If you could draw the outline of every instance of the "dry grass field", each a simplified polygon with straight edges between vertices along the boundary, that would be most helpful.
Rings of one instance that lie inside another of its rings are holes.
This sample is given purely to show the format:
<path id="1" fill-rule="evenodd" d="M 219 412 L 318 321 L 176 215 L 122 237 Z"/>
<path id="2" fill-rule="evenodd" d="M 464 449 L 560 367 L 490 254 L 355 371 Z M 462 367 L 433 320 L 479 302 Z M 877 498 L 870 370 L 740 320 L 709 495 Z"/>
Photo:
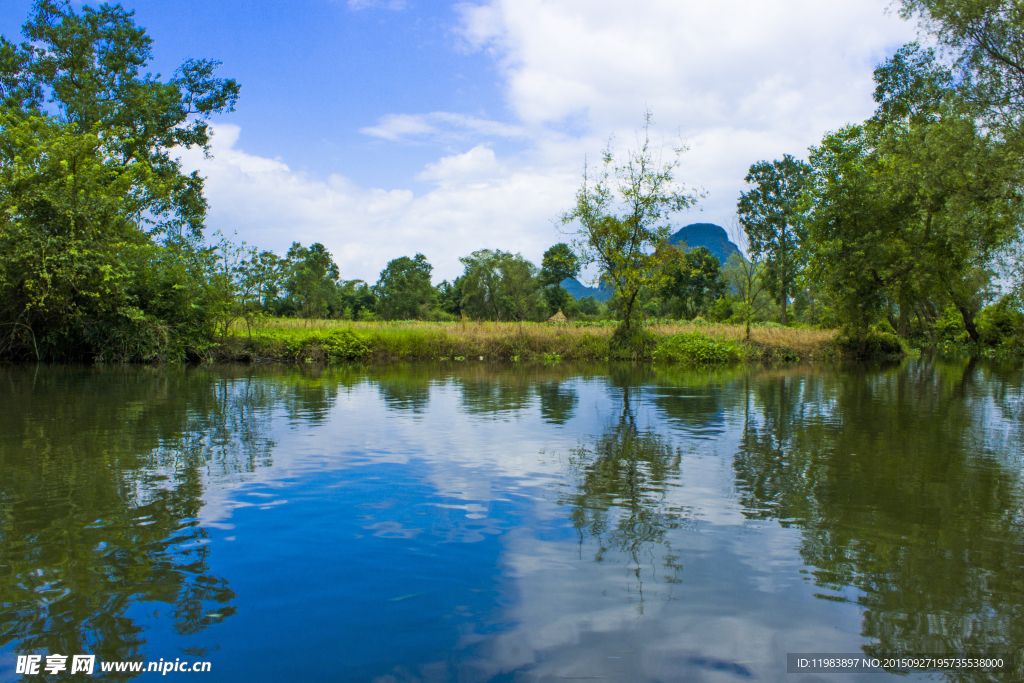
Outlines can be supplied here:
<path id="1" fill-rule="evenodd" d="M 579 323 L 557 324 L 526 322 L 359 322 L 330 320 L 269 319 L 248 331 L 244 325 L 234 327 L 234 336 L 222 349 L 223 356 L 322 361 L 339 360 L 430 360 L 482 357 L 489 360 L 524 360 L 555 357 L 566 360 L 603 360 L 611 355 L 608 342 L 615 329 L 615 323 Z M 753 325 L 749 341 L 745 340 L 745 327 L 738 325 L 659 321 L 644 326 L 660 344 L 671 339 L 685 339 L 689 350 L 702 340 L 727 350 L 728 357 L 743 360 L 790 360 L 823 358 L 835 354 L 830 343 L 837 333 L 833 330 L 783 328 L 776 325 Z M 699 364 L 702 355 L 697 352 L 692 361 Z"/>

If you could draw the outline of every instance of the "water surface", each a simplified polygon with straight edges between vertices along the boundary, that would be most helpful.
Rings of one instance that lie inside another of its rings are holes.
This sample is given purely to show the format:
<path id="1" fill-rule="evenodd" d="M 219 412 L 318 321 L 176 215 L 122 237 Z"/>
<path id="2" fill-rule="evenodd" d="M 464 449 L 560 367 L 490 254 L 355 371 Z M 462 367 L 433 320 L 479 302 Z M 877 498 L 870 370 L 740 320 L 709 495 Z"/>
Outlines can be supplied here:
<path id="1" fill-rule="evenodd" d="M 1019 369 L 977 363 L 918 360 L 895 366 L 747 368 L 700 372 L 614 366 L 493 366 L 480 363 L 372 368 L 210 367 L 132 368 L 10 368 L 0 370 L 0 679 L 13 682 L 18 654 L 95 654 L 100 661 L 199 659 L 211 662 L 210 681 L 544 681 L 596 678 L 614 681 L 844 681 L 897 679 L 891 674 L 787 675 L 788 652 L 982 654 L 1020 653 L 1024 645 L 1024 523 L 1021 472 L 1024 443 L 1024 377 Z M 910 674 L 940 680 L 1020 680 L 1015 674 Z"/>

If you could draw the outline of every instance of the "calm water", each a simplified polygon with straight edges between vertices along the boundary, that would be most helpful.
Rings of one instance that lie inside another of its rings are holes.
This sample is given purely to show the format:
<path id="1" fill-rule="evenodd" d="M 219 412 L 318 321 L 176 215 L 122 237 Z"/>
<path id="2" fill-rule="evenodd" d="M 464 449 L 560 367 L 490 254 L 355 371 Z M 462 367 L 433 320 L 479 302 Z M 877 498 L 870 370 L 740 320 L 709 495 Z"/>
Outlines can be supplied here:
<path id="1" fill-rule="evenodd" d="M 893 674 L 787 675 L 786 652 L 1019 654 L 1024 647 L 1024 377 L 1020 370 L 970 362 L 915 361 L 892 367 L 754 369 L 702 372 L 603 366 L 496 367 L 483 364 L 365 369 L 265 368 L 0 368 L 0 681 L 14 681 L 17 655 L 94 654 L 99 661 L 199 659 L 212 663 L 208 674 L 170 673 L 169 678 L 220 681 L 534 681 L 597 678 L 614 681 L 844 681 L 898 679 Z M 938 680 L 1020 680 L 1015 674 L 929 675 Z M 63 672 L 48 680 L 89 680 Z"/>

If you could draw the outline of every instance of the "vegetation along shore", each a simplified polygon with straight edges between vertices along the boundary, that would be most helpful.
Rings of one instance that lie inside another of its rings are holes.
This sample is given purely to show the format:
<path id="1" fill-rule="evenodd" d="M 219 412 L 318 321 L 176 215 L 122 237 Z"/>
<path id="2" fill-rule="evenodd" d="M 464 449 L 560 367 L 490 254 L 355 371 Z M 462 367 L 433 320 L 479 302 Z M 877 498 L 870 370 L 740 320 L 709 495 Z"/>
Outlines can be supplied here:
<path id="1" fill-rule="evenodd" d="M 738 362 L 779 362 L 803 360 L 832 360 L 844 357 L 844 351 L 833 330 L 783 328 L 777 324 L 754 324 L 748 340 L 744 326 L 703 322 L 649 321 L 644 325 L 648 344 L 639 349 L 615 347 L 612 342 L 618 323 L 448 322 L 352 322 L 321 320 L 275 320 L 248 332 L 242 327 L 235 328 L 222 342 L 210 349 L 210 359 L 240 361 L 264 360 L 313 363 L 359 361 L 478 361 L 545 362 L 609 360 L 641 360 L 686 365 L 720 365 Z"/>
<path id="2" fill-rule="evenodd" d="M 729 230 L 706 222 L 679 227 L 681 213 L 697 207 L 703 195 L 677 181 L 685 148 L 667 150 L 651 143 L 652 113 L 647 111 L 633 149 L 605 148 L 596 164 L 585 165 L 579 188 L 557 220 L 567 238 L 547 249 L 539 266 L 509 250 L 478 248 L 461 257 L 462 275 L 435 284 L 427 255 L 395 255 L 374 283 L 346 278 L 325 245 L 294 242 L 283 256 L 207 232 L 203 177 L 182 171 L 181 149 L 210 150 L 210 117 L 235 110 L 241 90 L 236 80 L 216 76 L 220 62 L 190 58 L 168 79 L 149 73 L 153 42 L 120 5 L 85 6 L 37 0 L 20 44 L 0 36 L 0 362 L 151 362 L 251 358 L 306 360 L 617 358 L 685 363 L 899 356 L 916 349 L 1021 357 L 1024 352 L 1024 134 L 1024 69 L 999 51 L 1015 46 L 1019 29 L 996 12 L 975 26 L 942 3 L 903 0 L 906 16 L 922 13 L 937 42 L 961 57 L 953 62 L 918 44 L 906 45 L 874 70 L 876 110 L 870 119 L 828 133 L 804 155 L 752 162 Z M 583 286 L 581 273 L 591 273 L 594 286 Z"/>

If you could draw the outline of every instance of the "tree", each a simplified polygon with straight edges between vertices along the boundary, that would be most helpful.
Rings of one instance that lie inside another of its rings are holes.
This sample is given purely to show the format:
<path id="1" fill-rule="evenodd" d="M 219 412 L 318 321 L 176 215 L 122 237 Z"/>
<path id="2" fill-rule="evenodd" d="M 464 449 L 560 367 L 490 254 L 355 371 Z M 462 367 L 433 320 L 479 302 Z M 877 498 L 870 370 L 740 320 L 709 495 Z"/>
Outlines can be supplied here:
<path id="1" fill-rule="evenodd" d="M 465 267 L 464 275 L 460 278 L 463 295 L 462 301 L 463 311 L 471 317 L 495 320 L 525 320 L 537 317 L 540 301 L 535 266 L 520 255 L 499 250 L 493 251 L 485 249 L 474 252 L 469 256 L 460 259 Z"/>
<path id="2" fill-rule="evenodd" d="M 558 243 L 547 250 L 543 257 L 542 266 L 538 278 L 541 285 L 545 288 L 544 292 L 550 313 L 567 308 L 573 297 L 560 285 L 564 280 L 578 276 L 580 271 L 580 260 L 566 243 Z"/>
<path id="3" fill-rule="evenodd" d="M 667 268 L 669 279 L 663 290 L 665 294 L 675 298 L 676 311 L 688 320 L 706 313 L 711 304 L 724 293 L 724 285 L 721 275 L 721 262 L 704 246 L 685 252 L 677 251 L 676 258 L 669 262 Z"/>
<path id="4" fill-rule="evenodd" d="M 878 113 L 863 125 L 849 127 L 827 136 L 820 147 L 812 148 L 811 161 L 814 172 L 808 195 L 807 224 L 812 280 L 823 286 L 848 330 L 861 338 L 873 322 L 896 309 L 896 329 L 906 335 L 911 310 L 932 320 L 951 303 L 960 313 L 971 339 L 979 340 L 974 318 L 984 302 L 985 274 L 999 250 L 1019 233 L 1021 211 L 1019 154 L 1013 145 L 979 123 L 972 107 L 950 88 L 947 72 L 934 64 L 932 54 L 909 45 L 876 71 Z"/>
<path id="5" fill-rule="evenodd" d="M 139 74 L 150 58 L 151 41 L 121 6 L 84 7 L 80 15 L 69 5 L 39 0 L 23 30 L 28 41 L 18 46 L 0 37 L 0 336 L 0 354 L 10 357 L 33 355 L 38 358 L 115 360 L 173 358 L 200 352 L 214 331 L 214 321 L 226 305 L 214 274 L 215 259 L 200 243 L 206 204 L 198 174 L 184 175 L 171 151 L 178 147 L 209 147 L 208 116 L 233 109 L 239 89 L 234 81 L 213 78 L 214 62 L 190 60 L 167 82 Z"/>
<path id="6" fill-rule="evenodd" d="M 147 172 L 138 196 L 143 205 L 128 216 L 140 225 L 149 226 L 149 234 L 179 233 L 186 225 L 195 233 L 201 232 L 206 206 L 202 195 L 203 179 L 196 173 L 182 175 L 180 162 L 170 156 L 173 148 L 199 146 L 208 152 L 210 137 L 208 119 L 212 113 L 233 111 L 241 88 L 234 80 L 214 78 L 213 73 L 220 62 L 188 59 L 166 83 L 139 72 L 150 61 L 152 40 L 133 22 L 134 12 L 105 4 L 96 9 L 85 6 L 79 15 L 69 3 L 37 0 L 31 19 L 22 27 L 27 41 L 18 47 L 0 36 L 0 92 L 4 109 L 21 117 L 42 116 L 52 120 L 72 134 L 102 135 L 104 163 L 110 167 L 128 168 L 140 164 Z"/>
<path id="7" fill-rule="evenodd" d="M 427 261 L 425 255 L 417 253 L 413 259 L 403 257 L 390 261 L 382 272 L 374 290 L 378 300 L 378 310 L 385 319 L 412 319 L 423 316 L 437 294 L 431 284 L 431 275 L 432 267 Z"/>
<path id="8" fill-rule="evenodd" d="M 458 316 L 462 314 L 463 308 L 463 287 L 464 277 L 458 277 L 451 283 L 444 279 L 437 287 L 438 306 L 445 312 L 454 316 Z"/>
<path id="9" fill-rule="evenodd" d="M 751 166 L 745 180 L 753 188 L 741 194 L 738 205 L 738 215 L 749 239 L 751 256 L 764 256 L 766 283 L 771 293 L 776 295 L 781 307 L 781 324 L 786 326 L 789 295 L 802 266 L 801 244 L 805 236 L 799 224 L 799 202 L 811 169 L 807 164 L 788 155 L 774 162 L 760 161 Z"/>
<path id="10" fill-rule="evenodd" d="M 613 285 L 623 304 L 623 320 L 616 335 L 628 345 L 633 344 L 634 306 L 642 287 L 659 288 L 666 279 L 663 266 L 672 253 L 667 249 L 670 233 L 668 220 L 671 214 L 695 205 L 697 195 L 687 193 L 673 176 L 685 147 L 674 148 L 675 158 L 664 165 L 657 161 L 649 139 L 649 129 L 654 120 L 649 110 L 645 115 L 642 140 L 637 150 L 627 151 L 624 163 L 617 164 L 609 143 L 602 155 L 602 169 L 594 175 L 585 165 L 582 184 L 576 195 L 576 206 L 561 216 L 562 225 L 578 224 L 576 246 L 582 264 L 598 263 L 604 277 Z"/>
<path id="11" fill-rule="evenodd" d="M 745 325 L 745 339 L 749 340 L 751 322 L 767 305 L 763 266 L 753 257 L 748 260 L 739 251 L 731 255 L 723 268 L 722 275 L 732 295 L 738 298 L 743 307 L 741 312 Z M 744 232 L 736 221 L 730 225 L 730 237 L 738 246 L 745 247 L 746 243 Z"/>
<path id="12" fill-rule="evenodd" d="M 362 280 L 356 279 L 342 282 L 338 290 L 338 298 L 339 302 L 337 316 L 344 319 L 359 320 L 371 319 L 378 303 L 372 288 Z"/>
<path id="13" fill-rule="evenodd" d="M 1024 6 L 1014 0 L 901 0 L 901 17 L 919 16 L 925 28 L 952 52 L 958 74 L 955 83 L 962 94 L 985 110 L 992 121 L 1008 125 L 1019 133 L 1021 117 L 1024 112 Z"/>
<path id="14" fill-rule="evenodd" d="M 320 243 L 315 243 L 308 248 L 303 247 L 300 243 L 294 242 L 287 253 L 285 289 L 289 292 L 289 296 L 301 311 L 303 317 L 310 318 L 325 317 L 329 303 L 336 294 L 340 271 L 326 247 Z"/>

